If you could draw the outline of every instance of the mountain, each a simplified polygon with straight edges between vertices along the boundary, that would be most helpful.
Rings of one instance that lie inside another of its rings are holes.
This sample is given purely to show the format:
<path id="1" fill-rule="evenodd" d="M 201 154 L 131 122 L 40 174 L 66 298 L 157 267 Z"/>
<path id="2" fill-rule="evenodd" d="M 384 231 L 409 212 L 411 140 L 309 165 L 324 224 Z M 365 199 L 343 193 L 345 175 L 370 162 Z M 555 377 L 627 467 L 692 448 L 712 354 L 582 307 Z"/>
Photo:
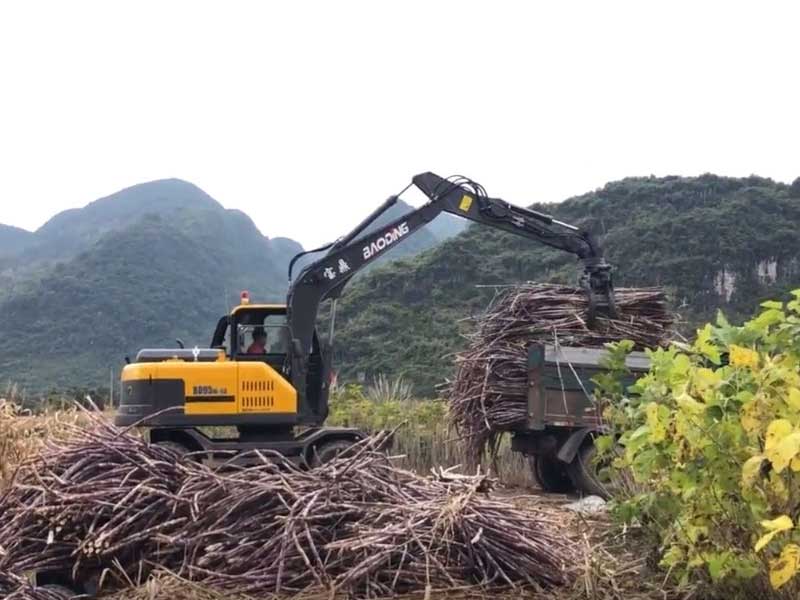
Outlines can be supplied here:
<path id="1" fill-rule="evenodd" d="M 734 320 L 750 315 L 760 300 L 781 295 L 800 285 L 800 178 L 791 187 L 760 177 L 732 178 L 704 175 L 700 177 L 629 178 L 557 204 L 533 206 L 561 220 L 586 227 L 598 235 L 615 270 L 616 286 L 665 285 L 688 330 L 721 309 Z M 462 346 L 463 318 L 481 312 L 495 292 L 494 286 L 530 280 L 575 283 L 578 268 L 573 256 L 552 250 L 528 239 L 474 225 L 461 234 L 416 257 L 384 265 L 353 284 L 344 295 L 337 315 L 338 333 L 336 363 L 341 371 L 340 380 L 368 379 L 380 373 L 403 376 L 415 384 L 418 393 L 433 394 L 435 385 L 449 375 L 451 360 L 445 357 Z"/>
<path id="2" fill-rule="evenodd" d="M 15 250 L 3 256 L 0 250 L 0 303 L 19 291 L 26 291 L 43 277 L 48 276 L 53 265 L 73 259 L 79 253 L 89 249 L 105 236 L 121 230 L 135 222 L 145 214 L 158 214 L 171 219 L 181 220 L 183 211 L 190 210 L 225 211 L 221 205 L 196 186 L 188 182 L 177 179 L 165 179 L 139 184 L 92 202 L 84 207 L 62 211 L 54 216 L 33 233 L 26 232 L 24 243 L 16 246 Z"/>
<path id="3" fill-rule="evenodd" d="M 93 384 L 107 380 L 109 367 L 118 368 L 125 354 L 133 354 L 142 346 L 172 346 L 178 337 L 192 344 L 207 345 L 216 320 L 235 303 L 240 289 L 250 289 L 256 299 L 281 301 L 286 287 L 286 267 L 291 257 L 303 248 L 289 238 L 266 239 L 247 215 L 237 210 L 228 210 L 195 185 L 174 178 L 140 184 L 91 203 L 83 208 L 63 211 L 26 238 L 26 246 L 0 267 L 0 384 L 10 381 L 30 389 Z"/>
<path id="4" fill-rule="evenodd" d="M 173 346 L 177 337 L 187 344 L 208 345 L 215 322 L 237 302 L 240 289 L 248 289 L 257 301 L 284 301 L 286 291 L 288 263 L 303 248 L 298 242 L 284 237 L 266 238 L 244 212 L 227 209 L 197 186 L 175 178 L 135 185 L 82 207 L 58 213 L 34 233 L 5 226 L 0 227 L 0 352 L 0 387 L 12 382 L 32 391 L 69 386 L 94 386 L 108 381 L 109 368 L 118 369 L 125 355 L 133 355 L 140 347 Z M 406 257 L 436 245 L 440 240 L 426 229 L 405 250 Z M 384 219 L 384 223 L 411 207 L 398 205 Z"/>
<path id="5" fill-rule="evenodd" d="M 453 237 L 464 231 L 469 224 L 469 221 L 455 215 L 447 213 L 442 213 L 427 225 L 428 230 L 440 241 Z"/>
<path id="6" fill-rule="evenodd" d="M 2 305 L 3 322 L 0 326 L 0 373 L 11 373 L 14 381 L 32 387 L 40 380 L 54 387 L 98 381 L 108 368 L 141 345 L 172 346 L 176 337 L 199 343 L 205 341 L 196 338 L 199 323 L 210 324 L 226 307 L 225 268 L 216 253 L 160 217 L 146 217 L 113 236 L 107 236 L 73 261 L 59 264 L 29 292 L 17 294 Z"/>
<path id="7" fill-rule="evenodd" d="M 32 243 L 34 235 L 29 231 L 16 227 L 0 224 L 0 260 L 4 257 L 6 257 L 20 253 L 22 251 Z"/>
<path id="8" fill-rule="evenodd" d="M 189 182 L 172 179 L 139 184 L 80 208 L 58 214 L 35 233 L 0 227 L 0 299 L 0 387 L 14 382 L 31 391 L 67 386 L 94 386 L 108 381 L 109 369 L 119 369 L 123 357 L 145 346 L 172 346 L 176 337 L 191 345 L 207 345 L 215 322 L 235 302 L 240 289 L 249 289 L 257 300 L 282 301 L 286 290 L 288 262 L 302 247 L 290 238 L 266 238 L 244 212 L 228 209 Z M 589 228 L 599 236 L 615 269 L 616 285 L 664 285 L 689 328 L 721 308 L 733 319 L 746 317 L 761 299 L 779 296 L 800 283 L 800 178 L 790 186 L 759 177 L 733 178 L 704 175 L 700 177 L 628 178 L 558 204 L 534 206 L 562 220 Z M 577 271 L 574 258 L 526 239 L 482 226 L 465 227 L 459 219 L 442 217 L 387 253 L 390 258 L 353 281 L 339 304 L 336 362 L 342 382 L 381 374 L 406 376 L 420 394 L 430 395 L 451 370 L 446 355 L 461 347 L 466 317 L 481 312 L 494 293 L 494 286 L 528 280 L 574 282 Z M 377 226 L 412 210 L 398 202 Z"/>
<path id="9" fill-rule="evenodd" d="M 224 210 L 222 206 L 197 186 L 179 179 L 163 179 L 135 185 L 93 202 L 82 208 L 66 210 L 55 215 L 35 232 L 35 241 L 23 254 L 24 260 L 70 256 L 98 241 L 109 232 L 123 228 L 147 213 L 156 213 L 168 218 L 172 214 L 178 219 L 182 210 L 193 209 L 215 211 Z"/>

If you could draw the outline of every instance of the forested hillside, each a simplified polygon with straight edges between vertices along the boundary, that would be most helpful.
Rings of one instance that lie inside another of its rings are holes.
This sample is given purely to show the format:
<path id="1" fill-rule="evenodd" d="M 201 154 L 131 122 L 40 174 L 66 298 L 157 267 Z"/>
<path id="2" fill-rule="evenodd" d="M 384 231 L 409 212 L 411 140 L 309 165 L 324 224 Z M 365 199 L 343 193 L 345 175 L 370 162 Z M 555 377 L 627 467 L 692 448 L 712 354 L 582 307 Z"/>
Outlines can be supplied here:
<path id="1" fill-rule="evenodd" d="M 13 382 L 33 392 L 52 387 L 95 385 L 108 381 L 109 368 L 119 370 L 125 355 L 133 355 L 141 347 L 174 346 L 176 337 L 188 344 L 208 345 L 216 320 L 236 303 L 241 289 L 247 289 L 259 301 L 284 301 L 288 263 L 303 247 L 290 238 L 266 238 L 244 212 L 226 209 L 195 185 L 175 178 L 139 184 L 76 209 L 60 212 L 35 232 L 0 225 L 0 387 Z M 387 253 L 388 257 L 412 255 L 437 244 L 444 235 L 453 235 L 459 226 L 449 222 L 442 225 L 450 233 L 425 229 L 418 235 L 415 243 Z M 411 209 L 399 203 L 385 219 L 391 219 Z"/>
<path id="2" fill-rule="evenodd" d="M 59 213 L 34 233 L 27 233 L 25 245 L 14 248 L 0 272 L 0 375 L 4 381 L 17 383 L 27 388 L 94 384 L 107 380 L 109 367 L 119 368 L 125 354 L 133 354 L 139 347 L 173 345 L 179 336 L 188 343 L 207 344 L 214 321 L 234 303 L 240 289 L 247 288 L 260 297 L 277 301 L 285 291 L 286 267 L 291 257 L 303 248 L 296 242 L 284 238 L 266 239 L 244 212 L 226 209 L 200 189 L 188 182 L 172 179 L 139 184 L 80 208 Z"/>
<path id="3" fill-rule="evenodd" d="M 256 299 L 281 300 L 285 293 L 287 263 L 302 247 L 288 238 L 266 238 L 244 212 L 226 209 L 195 186 L 177 179 L 138 185 L 78 209 L 59 214 L 35 233 L 0 227 L 0 303 L 0 386 L 13 381 L 33 391 L 55 386 L 97 384 L 107 380 L 110 367 L 118 369 L 124 356 L 142 347 L 173 345 L 177 336 L 189 344 L 207 344 L 216 319 L 234 303 L 240 289 L 250 289 Z M 563 220 L 591 228 L 599 235 L 616 270 L 616 285 L 665 285 L 688 326 L 721 308 L 734 319 L 750 312 L 760 298 L 778 296 L 800 282 L 800 179 L 792 187 L 757 177 L 734 179 L 707 175 L 695 178 L 630 178 L 558 204 L 537 207 Z M 340 305 L 336 363 L 344 380 L 385 374 L 402 375 L 416 384 L 418 393 L 430 394 L 449 372 L 447 354 L 459 348 L 466 318 L 481 311 L 494 294 L 493 286 L 528 280 L 574 282 L 577 270 L 574 259 L 528 240 L 476 225 L 441 243 L 441 239 L 458 231 L 458 221 L 440 218 L 430 227 L 387 252 L 390 258 L 405 257 L 370 270 L 351 284 Z M 411 209 L 399 203 L 384 221 Z"/>
<path id="4" fill-rule="evenodd" d="M 616 285 L 665 285 L 687 329 L 700 320 L 711 318 L 720 307 L 734 320 L 750 313 L 760 299 L 778 296 L 800 285 L 800 179 L 792 187 L 757 177 L 738 179 L 706 175 L 698 177 L 632 178 L 610 183 L 601 189 L 557 204 L 536 207 L 562 220 L 587 227 L 598 234 L 615 269 Z M 393 263 L 376 270 L 350 288 L 340 306 L 337 362 L 345 379 L 384 373 L 404 376 L 416 384 L 418 392 L 432 394 L 434 386 L 448 376 L 450 361 L 444 357 L 460 347 L 463 319 L 482 310 L 495 292 L 491 287 L 528 280 L 574 282 L 578 273 L 574 257 L 543 247 L 527 239 L 473 225 L 465 233 L 413 259 Z"/>
<path id="5" fill-rule="evenodd" d="M 26 247 L 32 242 L 33 234 L 23 229 L 15 227 L 0 224 L 0 259 L 9 256 L 18 252 L 22 249 Z"/>

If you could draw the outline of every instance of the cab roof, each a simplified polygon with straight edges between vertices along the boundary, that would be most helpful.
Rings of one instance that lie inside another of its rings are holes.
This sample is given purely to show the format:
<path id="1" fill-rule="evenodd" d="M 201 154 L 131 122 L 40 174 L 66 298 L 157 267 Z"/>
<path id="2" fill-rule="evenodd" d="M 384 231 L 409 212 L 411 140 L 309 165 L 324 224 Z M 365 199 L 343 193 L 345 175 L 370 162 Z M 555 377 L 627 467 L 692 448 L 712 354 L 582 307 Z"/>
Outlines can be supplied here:
<path id="1" fill-rule="evenodd" d="M 268 310 L 275 312 L 286 312 L 286 304 L 256 304 L 250 303 L 248 304 L 242 304 L 238 305 L 231 310 L 231 315 L 235 315 L 241 312 L 249 311 Z"/>

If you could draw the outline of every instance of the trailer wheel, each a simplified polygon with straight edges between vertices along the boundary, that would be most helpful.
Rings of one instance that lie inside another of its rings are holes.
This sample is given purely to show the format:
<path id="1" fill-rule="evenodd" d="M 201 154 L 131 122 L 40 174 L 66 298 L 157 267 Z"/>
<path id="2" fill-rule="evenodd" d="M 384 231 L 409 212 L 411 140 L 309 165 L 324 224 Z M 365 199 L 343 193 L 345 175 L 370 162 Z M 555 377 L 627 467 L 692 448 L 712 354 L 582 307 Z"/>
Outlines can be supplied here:
<path id="1" fill-rule="evenodd" d="M 335 439 L 315 446 L 311 450 L 310 465 L 314 468 L 318 467 L 332 460 L 352 447 L 354 441 L 347 439 Z"/>
<path id="2" fill-rule="evenodd" d="M 76 592 L 64 586 L 55 584 L 48 584 L 37 587 L 37 590 L 44 592 L 43 596 L 50 600 L 70 600 L 78 595 Z"/>
<path id="3" fill-rule="evenodd" d="M 574 491 L 574 487 L 570 478 L 567 472 L 566 465 L 554 457 L 542 456 L 531 456 L 529 461 L 534 477 L 543 490 L 550 493 L 568 493 Z"/>
<path id="4" fill-rule="evenodd" d="M 617 483 L 609 471 L 610 461 L 597 459 L 597 449 L 593 443 L 586 443 L 578 452 L 568 467 L 568 473 L 575 487 L 586 495 L 596 495 L 608 500 L 614 495 L 617 488 Z"/>

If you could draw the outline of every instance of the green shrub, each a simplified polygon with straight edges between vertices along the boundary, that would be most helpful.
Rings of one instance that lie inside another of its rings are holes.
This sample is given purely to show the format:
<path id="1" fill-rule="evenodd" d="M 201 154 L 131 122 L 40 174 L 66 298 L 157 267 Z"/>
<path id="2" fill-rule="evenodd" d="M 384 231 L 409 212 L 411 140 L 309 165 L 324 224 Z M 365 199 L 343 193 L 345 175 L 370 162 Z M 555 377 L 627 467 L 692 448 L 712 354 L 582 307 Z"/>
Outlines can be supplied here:
<path id="1" fill-rule="evenodd" d="M 731 326 L 723 316 L 698 331 L 696 341 L 650 352 L 652 370 L 625 393 L 619 393 L 604 411 L 623 448 L 614 465 L 632 481 L 625 497 L 616 502 L 616 515 L 626 521 L 638 521 L 659 540 L 662 566 L 684 581 L 706 581 L 748 597 L 756 589 L 781 589 L 774 593 L 796 597 L 800 570 L 800 289 L 788 303 L 765 302 L 759 315 L 741 326 Z M 626 345 L 613 347 L 611 366 L 619 370 Z M 605 449 L 614 446 L 612 434 L 600 443 Z M 608 377 L 600 384 L 611 390 Z"/>

